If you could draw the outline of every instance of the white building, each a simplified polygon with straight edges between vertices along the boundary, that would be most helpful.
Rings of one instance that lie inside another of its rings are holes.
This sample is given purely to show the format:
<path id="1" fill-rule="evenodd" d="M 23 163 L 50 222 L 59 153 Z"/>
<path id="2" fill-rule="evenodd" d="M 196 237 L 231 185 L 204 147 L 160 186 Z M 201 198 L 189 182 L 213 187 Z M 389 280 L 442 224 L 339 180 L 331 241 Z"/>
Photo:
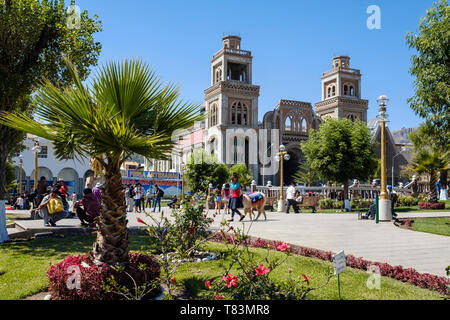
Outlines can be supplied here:
<path id="1" fill-rule="evenodd" d="M 77 194 L 81 195 L 85 185 L 85 181 L 88 176 L 92 176 L 93 172 L 89 164 L 89 159 L 77 160 L 69 159 L 61 161 L 57 161 L 52 143 L 45 139 L 39 138 L 28 133 L 24 142 L 26 149 L 21 152 L 23 161 L 22 170 L 22 191 L 32 191 L 34 184 L 35 160 L 35 151 L 32 150 L 37 140 L 42 151 L 38 155 L 38 180 L 44 175 L 50 185 L 56 183 L 59 178 L 63 178 L 69 189 L 69 194 L 75 191 Z M 16 176 L 19 177 L 20 159 L 17 154 L 13 159 L 16 169 Z"/>

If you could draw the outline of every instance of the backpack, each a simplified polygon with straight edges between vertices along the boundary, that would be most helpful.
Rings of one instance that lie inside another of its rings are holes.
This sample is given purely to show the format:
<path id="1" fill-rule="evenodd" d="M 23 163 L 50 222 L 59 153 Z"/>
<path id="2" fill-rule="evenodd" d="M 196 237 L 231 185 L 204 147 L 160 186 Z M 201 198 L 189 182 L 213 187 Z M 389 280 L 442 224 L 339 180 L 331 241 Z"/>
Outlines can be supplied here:
<path id="1" fill-rule="evenodd" d="M 54 198 L 50 200 L 47 206 L 48 212 L 50 214 L 54 214 L 60 212 L 64 210 L 64 208 L 63 204 L 61 200 L 56 198 Z"/>
<path id="2" fill-rule="evenodd" d="M 132 198 L 136 195 L 135 190 L 135 188 L 131 188 L 129 194 L 130 192 L 130 197 Z"/>
<path id="3" fill-rule="evenodd" d="M 164 195 L 164 191 L 160 188 L 158 188 L 158 193 L 157 193 L 160 198 L 162 198 Z"/>

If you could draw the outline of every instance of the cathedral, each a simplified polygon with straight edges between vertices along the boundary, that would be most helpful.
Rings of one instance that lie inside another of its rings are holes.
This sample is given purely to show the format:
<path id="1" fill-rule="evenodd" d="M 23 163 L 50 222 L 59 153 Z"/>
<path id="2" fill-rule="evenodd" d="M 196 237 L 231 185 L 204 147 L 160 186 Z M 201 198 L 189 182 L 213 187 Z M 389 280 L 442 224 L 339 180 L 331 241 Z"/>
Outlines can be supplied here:
<path id="1" fill-rule="evenodd" d="M 241 38 L 237 36 L 225 36 L 222 40 L 222 47 L 211 59 L 211 84 L 204 92 L 203 110 L 208 117 L 188 130 L 183 130 L 175 137 L 177 145 L 170 161 L 161 161 L 150 159 L 144 159 L 144 170 L 163 172 L 180 172 L 183 164 L 190 161 L 192 153 L 199 148 L 205 150 L 230 167 L 234 164 L 245 163 L 252 173 L 257 185 L 265 185 L 269 180 L 275 185 L 279 184 L 280 178 L 278 170 L 280 165 L 275 156 L 282 143 L 291 158 L 284 162 L 284 184 L 293 183 L 293 174 L 298 171 L 299 162 L 303 160 L 300 143 L 308 138 L 310 129 L 317 130 L 326 117 L 356 119 L 366 122 L 377 143 L 374 151 L 380 157 L 380 125 L 377 119 L 367 119 L 368 100 L 362 99 L 361 76 L 360 70 L 350 68 L 350 58 L 346 56 L 338 56 L 331 59 L 331 69 L 323 73 L 321 79 L 321 101 L 315 103 L 281 99 L 272 111 L 266 112 L 259 122 L 258 101 L 261 87 L 253 83 L 252 70 L 252 55 L 251 51 L 241 49 Z M 387 126 L 387 166 L 392 169 L 387 173 L 390 182 L 393 174 L 396 181 L 402 180 L 401 171 L 409 162 L 407 152 L 401 151 L 402 145 L 396 143 Z"/>
<path id="2" fill-rule="evenodd" d="M 236 163 L 246 163 L 258 184 L 264 184 L 270 180 L 274 182 L 280 180 L 277 174 L 264 174 L 265 168 L 271 164 L 259 161 L 252 161 L 256 153 L 265 152 L 268 158 L 272 159 L 271 142 L 275 139 L 279 139 L 279 143 L 284 145 L 290 156 L 290 160 L 286 162 L 284 176 L 286 184 L 292 182 L 292 176 L 298 169 L 298 164 L 302 157 L 300 146 L 301 141 L 308 139 L 309 129 L 317 129 L 325 117 L 357 119 L 367 122 L 368 100 L 361 99 L 361 74 L 359 70 L 350 68 L 350 58 L 346 56 L 339 56 L 332 59 L 331 69 L 322 74 L 321 100 L 313 105 L 309 102 L 290 100 L 280 100 L 273 110 L 265 114 L 262 122 L 258 122 L 258 99 L 260 92 L 260 87 L 253 83 L 252 70 L 252 55 L 251 51 L 241 49 L 241 38 L 237 36 L 225 36 L 222 40 L 222 48 L 213 55 L 211 62 L 211 80 L 210 87 L 205 90 L 205 107 L 208 117 L 205 124 L 204 133 L 204 149 L 217 156 L 218 160 L 229 165 Z M 259 131 L 270 132 L 270 129 L 278 129 L 279 134 L 275 136 L 270 135 L 263 140 L 259 139 L 253 140 L 252 135 L 259 135 Z"/>

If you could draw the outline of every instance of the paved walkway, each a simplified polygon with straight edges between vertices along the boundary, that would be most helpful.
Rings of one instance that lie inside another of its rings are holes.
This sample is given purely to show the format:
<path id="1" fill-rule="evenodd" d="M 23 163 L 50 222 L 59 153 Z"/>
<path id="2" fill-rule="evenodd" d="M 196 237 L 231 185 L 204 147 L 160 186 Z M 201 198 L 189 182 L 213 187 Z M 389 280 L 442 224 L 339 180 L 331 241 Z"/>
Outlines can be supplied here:
<path id="1" fill-rule="evenodd" d="M 391 223 L 385 222 L 377 224 L 373 221 L 363 220 L 357 220 L 357 214 L 281 214 L 268 212 L 268 219 L 251 223 L 246 219 L 243 223 L 233 222 L 234 226 L 251 226 L 250 235 L 272 240 L 279 240 L 302 246 L 336 252 L 343 250 L 348 254 L 379 262 L 386 262 L 392 265 L 400 265 L 413 268 L 420 272 L 444 276 L 446 267 L 450 264 L 450 237 L 435 235 L 398 228 Z M 57 228 L 44 228 L 42 220 L 24 220 L 16 222 L 23 228 L 32 229 L 39 232 L 66 229 L 77 230 L 79 223 L 78 219 L 65 219 L 57 223 Z M 430 213 L 401 213 L 398 217 L 450 217 L 450 212 L 444 213 L 428 212 Z M 143 214 L 129 213 L 129 228 L 135 229 L 141 225 L 136 222 L 138 217 L 148 222 L 152 220 Z M 222 215 L 216 217 L 213 227 L 219 227 Z"/>

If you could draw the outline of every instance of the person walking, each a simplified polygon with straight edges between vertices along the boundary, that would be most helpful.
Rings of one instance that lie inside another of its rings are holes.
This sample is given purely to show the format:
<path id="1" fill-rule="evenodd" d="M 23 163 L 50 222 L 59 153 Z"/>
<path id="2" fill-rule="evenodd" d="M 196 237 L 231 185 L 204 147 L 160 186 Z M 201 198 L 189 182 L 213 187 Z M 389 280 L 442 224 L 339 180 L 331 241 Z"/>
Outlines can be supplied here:
<path id="1" fill-rule="evenodd" d="M 154 196 L 153 205 L 153 211 L 151 212 L 155 212 L 156 208 L 156 205 L 158 205 L 158 212 L 162 211 L 161 210 L 161 199 L 164 195 L 164 191 L 160 188 L 159 187 L 159 186 L 155 184 Z"/>
<path id="2" fill-rule="evenodd" d="M 141 185 L 142 184 L 138 183 L 135 189 L 134 194 L 134 208 L 135 212 L 137 212 L 141 213 L 141 201 L 144 195 L 144 190 Z"/>
<path id="3" fill-rule="evenodd" d="M 229 204 L 230 189 L 230 185 L 227 183 L 228 184 L 224 184 L 222 190 L 222 197 L 224 204 L 224 214 L 228 214 L 230 213 Z"/>
<path id="4" fill-rule="evenodd" d="M 74 204 L 74 209 L 76 212 L 76 214 L 79 219 L 81 223 L 81 227 L 95 227 L 95 218 L 100 215 L 100 204 L 90 188 L 86 188 L 83 192 L 83 198 L 79 201 Z"/>
<path id="5" fill-rule="evenodd" d="M 297 203 L 295 197 L 296 190 L 294 184 L 291 184 L 286 191 L 286 200 L 287 198 L 286 207 L 286 214 L 289 214 L 289 212 L 291 205 L 294 209 L 294 213 L 299 213 Z"/>
<path id="6" fill-rule="evenodd" d="M 231 217 L 230 222 L 234 221 L 234 216 L 236 213 L 240 216 L 240 220 L 238 221 L 242 221 L 245 217 L 245 215 L 243 215 L 239 212 L 238 208 L 243 208 L 242 196 L 241 191 L 241 186 L 239 182 L 239 178 L 237 174 L 233 173 L 231 182 L 230 193 L 230 202 L 229 206 L 231 210 Z"/>
<path id="7" fill-rule="evenodd" d="M 132 185 L 130 184 L 129 183 L 125 191 L 126 204 L 127 208 L 127 212 L 132 212 L 133 210 L 133 205 L 134 189 Z"/>

